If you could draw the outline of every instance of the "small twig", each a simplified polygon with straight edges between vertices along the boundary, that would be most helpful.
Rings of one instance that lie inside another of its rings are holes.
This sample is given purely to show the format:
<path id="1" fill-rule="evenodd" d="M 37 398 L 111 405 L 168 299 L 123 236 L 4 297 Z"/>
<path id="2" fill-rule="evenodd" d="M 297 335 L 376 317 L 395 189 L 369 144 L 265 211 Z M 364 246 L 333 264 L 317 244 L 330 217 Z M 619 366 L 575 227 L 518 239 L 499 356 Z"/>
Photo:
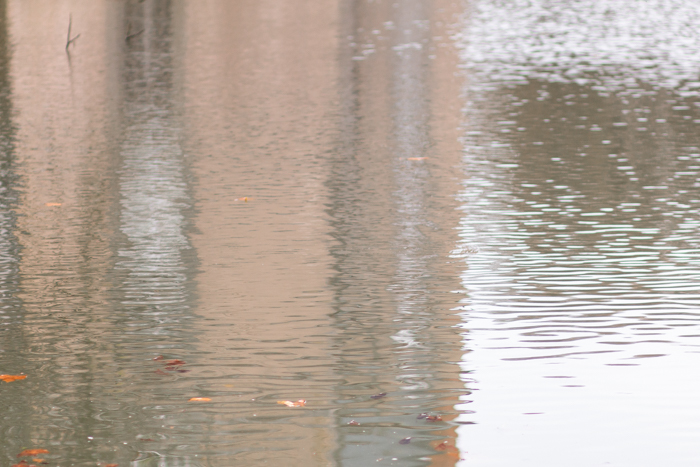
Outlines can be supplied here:
<path id="1" fill-rule="evenodd" d="M 132 34 L 130 34 L 131 30 L 131 24 L 129 21 L 127 24 L 127 31 L 125 40 L 127 43 L 130 39 L 139 35 L 145 31 L 145 29 L 143 29 L 136 33 Z"/>
<path id="2" fill-rule="evenodd" d="M 80 38 L 80 34 L 76 35 L 75 37 L 71 38 L 72 17 L 73 16 L 69 14 L 69 24 L 68 29 L 66 46 L 65 47 L 66 51 L 68 51 L 68 48 L 72 42 L 74 42 L 79 36 Z"/>
<path id="3" fill-rule="evenodd" d="M 143 29 L 138 32 L 133 34 L 127 35 L 125 40 L 128 41 L 132 38 L 137 36 L 141 34 L 146 30 L 144 29 Z"/>

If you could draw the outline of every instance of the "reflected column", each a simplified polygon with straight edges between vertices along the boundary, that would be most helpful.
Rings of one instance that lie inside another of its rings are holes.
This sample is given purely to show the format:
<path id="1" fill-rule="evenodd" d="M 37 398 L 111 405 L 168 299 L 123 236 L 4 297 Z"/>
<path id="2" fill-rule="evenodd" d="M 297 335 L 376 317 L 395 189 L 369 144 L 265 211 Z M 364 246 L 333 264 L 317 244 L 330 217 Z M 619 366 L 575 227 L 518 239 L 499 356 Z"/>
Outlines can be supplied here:
<path id="1" fill-rule="evenodd" d="M 335 350 L 343 383 L 336 388 L 342 408 L 337 412 L 341 447 L 336 454 L 339 464 L 388 462 L 401 457 L 402 465 L 453 464 L 458 458 L 451 424 L 426 422 L 421 411 L 447 421 L 453 418 L 459 392 L 463 392 L 456 363 L 461 353 L 460 337 L 450 326 L 458 322 L 450 310 L 456 301 L 448 292 L 459 287 L 458 270 L 446 261 L 454 241 L 451 229 L 459 221 L 453 210 L 458 187 L 453 172 L 462 151 L 458 143 L 460 82 L 455 78 L 456 60 L 447 35 L 447 24 L 459 6 L 440 2 L 365 3 L 345 1 L 342 15 L 346 18 L 341 51 L 343 120 L 341 150 L 332 161 L 333 177 L 327 182 L 332 195 L 329 211 L 337 245 L 332 251 L 336 261 L 336 275 L 333 279 L 336 326 L 339 330 Z M 435 455 L 434 448 L 443 442 L 450 455 Z M 398 444 L 400 439 L 411 437 L 410 446 Z"/>

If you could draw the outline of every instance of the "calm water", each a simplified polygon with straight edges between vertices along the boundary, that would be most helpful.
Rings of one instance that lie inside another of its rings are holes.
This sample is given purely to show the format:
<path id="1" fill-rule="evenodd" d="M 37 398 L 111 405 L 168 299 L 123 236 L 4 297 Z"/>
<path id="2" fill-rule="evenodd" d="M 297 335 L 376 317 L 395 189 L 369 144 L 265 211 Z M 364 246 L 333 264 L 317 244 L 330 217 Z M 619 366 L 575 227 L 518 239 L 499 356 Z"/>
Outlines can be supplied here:
<path id="1" fill-rule="evenodd" d="M 700 135 L 700 3 L 677 0 L 581 1 L 565 0 L 373 0 L 200 0 L 0 0 L 0 373 L 28 378 L 0 385 L 0 467 L 16 465 L 24 448 L 48 450 L 22 459 L 38 466 L 359 466 L 697 466 L 700 462 Z M 65 51 L 69 19 L 75 41 Z"/>

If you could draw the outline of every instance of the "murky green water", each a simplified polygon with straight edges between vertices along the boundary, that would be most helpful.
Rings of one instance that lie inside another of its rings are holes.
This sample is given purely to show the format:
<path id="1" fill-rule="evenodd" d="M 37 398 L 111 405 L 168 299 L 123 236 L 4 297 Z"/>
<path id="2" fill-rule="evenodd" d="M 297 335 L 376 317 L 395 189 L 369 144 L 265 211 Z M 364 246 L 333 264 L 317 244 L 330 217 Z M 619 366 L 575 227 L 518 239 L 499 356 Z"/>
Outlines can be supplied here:
<path id="1" fill-rule="evenodd" d="M 695 466 L 700 460 L 699 346 L 700 324 L 700 90 L 696 4 L 677 1 L 452 1 L 160 0 L 89 1 L 7 0 L 0 5 L 0 373 L 28 378 L 0 384 L 0 465 L 119 466 L 574 466 Z M 18 457 L 25 448 L 50 451 Z M 66 50 L 69 17 L 74 40 Z"/>

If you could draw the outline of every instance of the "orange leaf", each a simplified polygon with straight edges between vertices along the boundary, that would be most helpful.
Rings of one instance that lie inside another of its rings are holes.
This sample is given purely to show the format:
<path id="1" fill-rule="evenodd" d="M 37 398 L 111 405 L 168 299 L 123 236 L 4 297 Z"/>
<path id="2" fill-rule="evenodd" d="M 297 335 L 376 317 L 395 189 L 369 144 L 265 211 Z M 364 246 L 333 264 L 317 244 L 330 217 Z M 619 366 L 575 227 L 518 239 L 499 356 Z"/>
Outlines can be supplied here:
<path id="1" fill-rule="evenodd" d="M 301 399 L 295 402 L 291 401 L 277 401 L 278 404 L 285 405 L 289 407 L 302 407 L 306 405 L 306 400 L 301 400 Z"/>
<path id="2" fill-rule="evenodd" d="M 22 380 L 28 377 L 26 376 L 28 375 L 10 375 L 2 374 L 1 376 L 0 374 L 0 379 L 6 382 L 12 382 L 18 380 Z"/>
<path id="3" fill-rule="evenodd" d="M 32 460 L 33 462 L 42 463 L 44 462 L 44 459 L 37 458 L 33 458 Z"/>
<path id="4" fill-rule="evenodd" d="M 175 360 L 171 360 L 166 362 L 166 365 L 171 366 L 183 365 L 187 363 L 186 362 L 182 360 L 176 359 Z"/>
<path id="5" fill-rule="evenodd" d="M 253 199 L 249 197 L 244 197 L 240 198 L 233 199 L 236 201 L 240 201 L 249 202 L 247 201 Z"/>
<path id="6" fill-rule="evenodd" d="M 419 161 L 425 160 L 429 159 L 426 157 L 410 157 L 406 159 L 410 161 Z"/>
<path id="7" fill-rule="evenodd" d="M 50 202 L 48 202 L 44 204 L 48 207 L 58 207 L 62 206 L 62 203 Z"/>
<path id="8" fill-rule="evenodd" d="M 194 397 L 188 400 L 191 401 L 197 401 L 202 402 L 211 401 L 211 399 L 206 397 Z"/>
<path id="9" fill-rule="evenodd" d="M 21 452 L 21 453 L 17 455 L 17 457 L 34 456 L 38 454 L 42 454 L 49 453 L 49 451 L 45 449 L 26 449 Z"/>
<path id="10" fill-rule="evenodd" d="M 165 358 L 161 355 L 157 355 L 159 356 L 154 357 L 152 360 L 157 361 L 162 360 Z"/>
<path id="11" fill-rule="evenodd" d="M 431 422 L 442 421 L 442 417 L 438 415 L 439 416 L 430 416 L 426 417 L 426 420 Z"/>

